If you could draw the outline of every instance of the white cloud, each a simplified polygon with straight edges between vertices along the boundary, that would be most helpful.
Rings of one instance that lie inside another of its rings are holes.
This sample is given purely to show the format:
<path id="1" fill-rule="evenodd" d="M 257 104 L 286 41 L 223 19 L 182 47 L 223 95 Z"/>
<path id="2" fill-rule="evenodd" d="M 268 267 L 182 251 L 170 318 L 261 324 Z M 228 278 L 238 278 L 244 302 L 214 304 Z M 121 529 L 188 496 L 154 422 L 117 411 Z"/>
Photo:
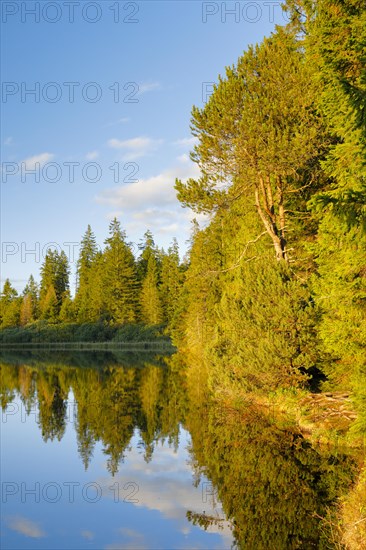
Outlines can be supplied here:
<path id="1" fill-rule="evenodd" d="M 115 126 L 120 124 L 124 124 L 130 121 L 131 120 L 127 117 L 122 117 L 113 122 L 107 124 L 103 127 L 108 127 Z"/>
<path id="2" fill-rule="evenodd" d="M 182 207 L 177 198 L 174 186 L 176 177 L 184 181 L 190 178 L 198 178 L 200 173 L 198 167 L 195 163 L 182 159 L 176 165 L 154 176 L 133 183 L 107 189 L 103 191 L 94 198 L 97 203 L 109 207 L 106 216 L 109 220 L 115 217 L 123 220 L 123 226 L 126 230 L 130 240 L 137 242 L 147 229 L 151 229 L 161 246 L 167 247 L 174 236 L 178 238 L 181 253 L 184 254 L 187 246 L 187 240 L 190 234 L 192 218 L 196 218 L 199 224 L 203 226 L 207 224 L 208 217 L 203 214 L 197 214 L 191 210 Z"/>
<path id="3" fill-rule="evenodd" d="M 97 202 L 110 205 L 118 209 L 131 213 L 156 207 L 160 209 L 164 206 L 179 206 L 174 187 L 175 179 L 179 178 L 184 180 L 199 176 L 199 168 L 192 162 L 189 166 L 182 165 L 166 170 L 159 174 L 146 179 L 142 179 L 128 185 L 112 188 L 103 192 L 96 198 Z"/>
<path id="4" fill-rule="evenodd" d="M 82 530 L 81 532 L 81 536 L 86 539 L 89 540 L 93 540 L 95 536 L 95 535 L 92 531 L 88 530 Z"/>
<path id="5" fill-rule="evenodd" d="M 130 538 L 143 538 L 144 536 L 143 534 L 136 531 L 132 529 L 126 528 L 121 528 L 117 530 L 124 536 L 126 536 Z"/>
<path id="6" fill-rule="evenodd" d="M 198 144 L 198 139 L 195 137 L 186 137 L 188 138 L 183 138 L 175 141 L 173 144 L 180 147 L 188 148 L 192 148 L 196 145 Z"/>
<path id="7" fill-rule="evenodd" d="M 37 165 L 42 166 L 51 160 L 54 156 L 53 154 L 49 153 L 45 152 L 47 153 L 43 153 L 30 157 L 29 157 L 23 160 L 22 163 L 24 163 L 26 170 L 33 170 L 37 168 Z"/>
<path id="8" fill-rule="evenodd" d="M 187 163 L 191 162 L 189 155 L 188 155 L 185 153 L 177 157 L 177 160 L 182 163 Z"/>
<path id="9" fill-rule="evenodd" d="M 125 223 L 128 234 L 132 234 L 141 233 L 148 228 L 153 231 L 155 235 L 165 235 L 171 237 L 181 231 L 180 224 L 184 217 L 179 216 L 179 214 L 171 211 L 154 208 L 150 208 L 132 214 L 129 221 Z"/>
<path id="10" fill-rule="evenodd" d="M 94 160 L 99 157 L 99 152 L 95 150 L 94 151 L 88 152 L 86 155 L 86 159 L 89 160 Z"/>
<path id="11" fill-rule="evenodd" d="M 10 136 L 8 137 L 4 140 L 4 145 L 7 146 L 12 145 L 13 143 L 13 137 Z"/>
<path id="12" fill-rule="evenodd" d="M 155 90 L 161 89 L 161 84 L 158 82 L 145 82 L 147 83 L 143 83 L 139 84 L 139 95 Z"/>
<path id="13" fill-rule="evenodd" d="M 123 155 L 123 160 L 134 160 L 141 157 L 145 156 L 150 153 L 156 150 L 158 146 L 162 143 L 162 140 L 156 140 L 143 136 L 125 140 L 120 140 L 113 138 L 108 141 L 108 146 L 112 148 L 125 151 Z"/>
<path id="14" fill-rule="evenodd" d="M 192 526 L 188 521 L 186 515 L 188 510 L 200 513 L 204 513 L 222 520 L 219 525 L 212 524 L 207 528 L 208 532 L 221 536 L 221 540 L 228 543 L 224 548 L 230 548 L 232 541 L 232 532 L 230 523 L 224 519 L 224 514 L 221 503 L 217 499 L 217 495 L 213 495 L 211 486 L 207 488 L 203 479 L 199 487 L 192 486 L 192 471 L 188 461 L 187 452 L 182 447 L 180 454 L 160 443 L 156 445 L 154 452 L 154 460 L 147 465 L 136 447 L 132 448 L 128 455 L 124 464 L 123 473 L 116 475 L 116 481 L 119 487 L 124 487 L 128 480 L 134 479 L 138 489 L 130 503 L 139 508 L 144 508 L 160 512 L 164 518 L 171 520 L 182 534 L 188 535 L 192 530 Z M 124 536 L 131 537 L 131 542 L 137 543 L 134 547 L 138 547 L 140 534 L 124 529 L 118 531 Z M 107 487 L 109 483 L 109 478 L 102 478 L 97 480 L 102 488 Z M 180 446 L 187 448 L 183 441 L 187 436 L 182 432 Z M 112 498 L 111 493 L 106 491 L 107 498 Z M 207 489 L 207 494 L 204 502 L 203 495 Z M 127 546 L 114 546 L 114 548 L 123 548 Z M 121 491 L 120 498 L 124 495 Z"/>
<path id="15" fill-rule="evenodd" d="M 45 536 L 45 532 L 40 528 L 38 524 L 26 518 L 19 516 L 15 516 L 8 519 L 8 527 L 12 530 L 31 538 L 41 538 Z"/>

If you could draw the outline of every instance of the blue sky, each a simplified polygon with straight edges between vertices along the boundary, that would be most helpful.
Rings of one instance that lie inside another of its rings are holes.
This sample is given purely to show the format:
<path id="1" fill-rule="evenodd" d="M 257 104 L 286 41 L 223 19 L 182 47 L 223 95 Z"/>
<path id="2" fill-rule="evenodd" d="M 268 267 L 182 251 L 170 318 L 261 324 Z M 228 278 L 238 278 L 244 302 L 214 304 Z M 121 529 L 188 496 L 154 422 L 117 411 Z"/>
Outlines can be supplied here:
<path id="1" fill-rule="evenodd" d="M 9 276 L 18 290 L 22 290 L 30 274 L 38 275 L 48 243 L 55 243 L 66 250 L 74 272 L 80 239 L 89 222 L 101 247 L 106 236 L 110 219 L 116 214 L 130 241 L 137 244 L 147 229 L 151 229 L 158 245 L 166 248 L 175 235 L 184 253 L 193 214 L 179 206 L 173 188 L 175 177 L 187 178 L 197 175 L 197 169 L 187 157 L 193 145 L 189 129 L 191 106 L 203 104 L 205 94 L 226 66 L 234 63 L 248 45 L 259 41 L 285 20 L 279 2 L 230 2 L 168 1 L 121 2 L 115 1 L 2 2 L 2 62 L 1 135 L 2 281 Z"/>

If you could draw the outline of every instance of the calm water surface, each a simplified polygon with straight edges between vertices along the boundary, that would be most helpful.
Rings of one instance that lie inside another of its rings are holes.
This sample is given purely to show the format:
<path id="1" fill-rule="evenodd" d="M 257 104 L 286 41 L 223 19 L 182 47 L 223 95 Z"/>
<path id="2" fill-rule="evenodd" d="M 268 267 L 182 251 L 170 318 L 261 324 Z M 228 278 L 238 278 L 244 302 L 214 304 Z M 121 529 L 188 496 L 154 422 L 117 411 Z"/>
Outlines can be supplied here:
<path id="1" fill-rule="evenodd" d="M 60 354 L 46 357 L 39 353 L 3 356 L 1 365 L 2 401 L 1 436 L 2 524 L 1 548 L 6 549 L 228 549 L 234 546 L 250 550 L 264 549 L 331 548 L 317 516 L 323 514 L 350 482 L 354 466 L 351 458 L 340 453 L 323 455 L 313 448 L 297 433 L 274 425 L 273 420 L 250 407 L 240 410 L 220 409 L 208 403 L 198 378 L 186 378 L 181 362 L 174 356 L 166 358 L 146 355 L 98 353 Z"/>

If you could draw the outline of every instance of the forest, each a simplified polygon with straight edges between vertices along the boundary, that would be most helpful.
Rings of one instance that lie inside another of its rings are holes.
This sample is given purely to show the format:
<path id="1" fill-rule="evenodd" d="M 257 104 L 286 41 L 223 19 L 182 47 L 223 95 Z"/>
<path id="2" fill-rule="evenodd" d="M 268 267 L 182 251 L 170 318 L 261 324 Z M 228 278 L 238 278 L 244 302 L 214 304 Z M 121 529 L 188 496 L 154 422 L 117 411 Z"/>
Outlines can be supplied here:
<path id="1" fill-rule="evenodd" d="M 78 263 L 76 294 L 71 298 L 68 260 L 64 251 L 48 250 L 42 266 L 39 286 L 32 275 L 20 297 L 8 279 L 4 284 L 1 299 L 1 342 L 28 341 L 37 338 L 54 338 L 57 333 L 70 338 L 69 325 L 81 341 L 111 339 L 114 327 L 136 327 L 136 334 L 145 327 L 159 327 L 187 357 L 205 368 L 211 390 L 275 391 L 280 388 L 319 387 L 351 391 L 358 414 L 355 431 L 366 432 L 366 375 L 365 354 L 366 332 L 366 73 L 365 69 L 366 15 L 363 1 L 311 0 L 287 0 L 288 23 L 258 44 L 249 47 L 219 79 L 205 106 L 192 108 L 191 133 L 198 139 L 190 157 L 200 168 L 201 178 L 174 183 L 181 206 L 206 214 L 209 221 L 204 228 L 193 222 L 189 254 L 181 262 L 175 238 L 167 252 L 156 246 L 152 232 L 146 232 L 137 258 L 117 218 L 111 222 L 103 251 L 99 250 L 90 225 L 82 238 Z"/>
<path id="2" fill-rule="evenodd" d="M 41 268 L 41 278 L 39 286 L 32 275 L 20 297 L 8 279 L 5 283 L 2 294 L 2 314 L 1 325 L 3 329 L 17 326 L 29 328 L 53 326 L 60 332 L 60 325 L 77 324 L 81 325 L 88 324 L 91 339 L 109 339 L 114 327 L 140 324 L 149 327 L 170 323 L 176 310 L 182 284 L 184 268 L 180 265 L 178 246 L 175 238 L 167 252 L 158 249 L 154 242 L 152 233 L 147 231 L 140 246 L 140 257 L 136 259 L 118 220 L 114 219 L 110 224 L 108 237 L 103 251 L 99 251 L 92 229 L 88 227 L 81 241 L 80 254 L 77 265 L 77 290 L 73 300 L 70 293 L 70 268 L 69 261 L 64 251 L 48 250 Z M 87 332 L 80 335 L 81 340 L 88 339 Z M 94 323 L 97 327 L 97 332 L 90 329 Z"/>
<path id="3" fill-rule="evenodd" d="M 251 46 L 220 76 L 205 106 L 192 108 L 191 131 L 197 142 L 190 157 L 200 168 L 200 179 L 176 180 L 175 187 L 180 204 L 198 214 L 205 213 L 208 221 L 203 227 L 193 220 L 189 252 L 182 261 L 175 238 L 167 251 L 159 248 L 148 230 L 136 255 L 118 219 L 112 220 L 103 251 L 98 249 L 92 229 L 89 225 L 81 241 L 75 297 L 71 297 L 67 254 L 49 249 L 42 265 L 39 285 L 32 275 L 22 294 L 18 295 L 10 280 L 5 281 L 1 297 L 0 340 L 3 344 L 53 338 L 58 334 L 71 340 L 69 326 L 78 341 L 113 339 L 116 329 L 139 335 L 169 336 L 189 367 L 189 376 L 207 386 L 212 395 L 233 399 L 239 395 L 291 395 L 295 392 L 348 392 L 356 416 L 350 427 L 351 437 L 366 437 L 366 13 L 364 0 L 287 0 L 288 23 L 258 44 Z"/>

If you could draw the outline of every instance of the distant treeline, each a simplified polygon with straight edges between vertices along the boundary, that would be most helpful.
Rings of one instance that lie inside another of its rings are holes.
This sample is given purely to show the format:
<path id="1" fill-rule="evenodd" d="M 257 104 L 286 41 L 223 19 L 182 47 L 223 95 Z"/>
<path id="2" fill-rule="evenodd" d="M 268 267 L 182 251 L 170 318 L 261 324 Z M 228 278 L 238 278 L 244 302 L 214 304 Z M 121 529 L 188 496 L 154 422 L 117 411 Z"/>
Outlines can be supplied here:
<path id="1" fill-rule="evenodd" d="M 70 270 L 68 259 L 64 251 L 48 250 L 41 269 L 41 280 L 39 286 L 31 275 L 23 293 L 19 296 L 9 280 L 5 280 L 1 300 L 1 328 L 19 327 L 31 327 L 23 333 L 26 338 L 41 331 L 44 335 L 48 331 L 59 341 L 57 334 L 66 333 L 74 340 L 73 331 L 81 334 L 81 339 L 110 339 L 115 330 L 112 326 L 141 323 L 148 326 L 171 322 L 175 314 L 181 285 L 183 278 L 184 266 L 180 265 L 178 245 L 175 239 L 167 252 L 156 247 L 151 232 L 147 231 L 140 246 L 140 256 L 136 259 L 119 223 L 115 218 L 110 225 L 109 231 L 110 235 L 105 242 L 105 247 L 102 252 L 98 251 L 95 237 L 89 225 L 81 243 L 81 248 L 77 268 L 77 286 L 75 298 L 71 298 L 69 279 Z M 80 328 L 64 326 L 71 323 L 88 324 Z M 44 323 L 33 326 L 38 320 Z M 44 324 L 52 325 L 48 330 Z"/>

